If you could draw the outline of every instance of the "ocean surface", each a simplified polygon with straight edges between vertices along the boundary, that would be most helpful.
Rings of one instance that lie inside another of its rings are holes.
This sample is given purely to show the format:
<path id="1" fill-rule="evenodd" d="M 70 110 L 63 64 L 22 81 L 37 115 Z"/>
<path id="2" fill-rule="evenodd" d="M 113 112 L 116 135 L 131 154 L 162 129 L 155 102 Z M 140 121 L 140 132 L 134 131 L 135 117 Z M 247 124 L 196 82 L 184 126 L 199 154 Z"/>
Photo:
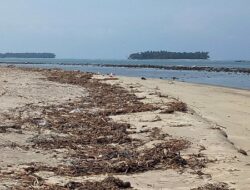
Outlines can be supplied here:
<path id="1" fill-rule="evenodd" d="M 136 68 L 114 67 L 97 66 L 94 64 L 103 65 L 107 64 L 122 65 L 132 65 L 134 64 L 139 65 L 180 66 L 206 66 L 213 67 L 236 68 L 250 68 L 250 61 L 239 62 L 237 61 L 222 61 L 200 60 L 97 60 L 75 59 L 0 59 L 1 64 L 7 63 L 11 64 L 15 64 L 18 66 L 27 67 L 50 68 L 60 68 L 66 70 L 78 70 L 82 71 L 99 73 L 104 74 L 108 74 L 112 73 L 116 75 L 139 77 L 154 78 L 160 78 L 170 80 L 174 77 L 179 81 L 222 86 L 236 88 L 246 89 L 250 90 L 250 74 L 235 73 L 217 72 L 193 71 L 168 70 L 145 68 Z"/>

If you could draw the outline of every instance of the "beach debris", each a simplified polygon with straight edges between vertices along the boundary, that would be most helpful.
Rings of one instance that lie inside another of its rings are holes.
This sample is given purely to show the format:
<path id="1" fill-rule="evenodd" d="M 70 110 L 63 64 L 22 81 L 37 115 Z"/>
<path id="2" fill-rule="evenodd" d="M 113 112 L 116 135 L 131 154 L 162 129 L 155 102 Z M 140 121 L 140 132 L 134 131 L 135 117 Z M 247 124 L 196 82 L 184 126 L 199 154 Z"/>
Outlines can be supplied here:
<path id="1" fill-rule="evenodd" d="M 49 127 L 49 125 L 50 125 L 48 121 L 42 118 L 33 118 L 33 123 L 40 127 L 46 127 L 44 126 Z"/>
<path id="2" fill-rule="evenodd" d="M 220 128 L 219 130 L 222 135 L 226 138 L 228 138 L 228 136 L 226 132 L 222 129 Z"/>
<path id="3" fill-rule="evenodd" d="M 0 133 L 5 133 L 9 131 L 9 130 L 13 130 L 18 131 L 21 129 L 21 126 L 17 124 L 6 124 L 4 125 L 0 125 Z"/>
<path id="4" fill-rule="evenodd" d="M 202 156 L 192 155 L 188 158 L 182 158 L 181 151 L 189 147 L 190 143 L 186 140 L 182 139 L 171 139 L 165 140 L 167 134 L 163 134 L 157 129 L 153 129 L 152 134 L 152 140 L 164 139 L 164 141 L 155 145 L 148 149 L 143 147 L 146 142 L 142 140 L 131 137 L 130 125 L 127 123 L 118 123 L 113 121 L 109 116 L 114 115 L 158 110 L 158 108 L 150 104 L 146 104 L 140 101 L 136 95 L 117 85 L 111 85 L 92 78 L 92 73 L 84 73 L 68 71 L 54 70 L 39 70 L 47 76 L 47 80 L 81 86 L 88 90 L 88 96 L 77 100 L 68 102 L 61 105 L 46 106 L 42 107 L 26 105 L 31 109 L 24 109 L 31 112 L 42 110 L 38 118 L 20 117 L 23 111 L 17 116 L 16 122 L 22 125 L 23 130 L 34 130 L 34 128 L 24 127 L 29 126 L 39 125 L 43 126 L 38 135 L 28 140 L 32 144 L 29 146 L 37 151 L 42 150 L 54 151 L 65 150 L 63 160 L 61 164 L 56 166 L 50 166 L 37 163 L 32 163 L 25 168 L 26 175 L 16 179 L 22 184 L 26 184 L 26 187 L 37 186 L 42 186 L 48 189 L 54 189 L 48 186 L 44 186 L 44 180 L 39 178 L 34 174 L 37 172 L 52 172 L 56 175 L 61 176 L 69 176 L 73 177 L 103 174 L 129 174 L 161 169 L 172 169 L 181 170 L 187 168 L 195 169 L 204 167 L 206 162 Z M 152 122 L 162 121 L 160 117 L 156 115 Z M 184 110 L 175 105 L 176 110 Z M 72 182 L 71 186 L 80 185 Z"/>
<path id="5" fill-rule="evenodd" d="M 164 114 L 170 114 L 174 113 L 174 109 L 170 107 L 164 109 L 159 113 Z"/>
<path id="6" fill-rule="evenodd" d="M 111 77 L 107 78 L 99 79 L 97 80 L 103 81 L 116 80 L 120 80 L 118 78 L 114 77 Z"/>
<path id="7" fill-rule="evenodd" d="M 177 111 L 178 112 L 187 112 L 188 109 L 186 104 L 184 102 L 178 101 L 175 101 L 167 103 L 166 108 L 165 108 L 159 113 L 163 113 L 164 115 L 164 113 L 169 114 L 173 113 Z"/>
<path id="8" fill-rule="evenodd" d="M 218 130 L 220 134 L 226 138 L 228 138 L 228 136 L 226 132 L 222 129 L 222 126 L 217 127 L 216 125 L 216 127 L 212 127 L 211 129 L 216 130 Z M 230 142 L 231 144 L 233 143 L 231 142 Z M 223 126 L 223 128 L 224 128 L 224 127 Z"/>
<path id="9" fill-rule="evenodd" d="M 193 125 L 191 124 L 173 124 L 175 125 L 171 125 L 168 127 L 178 128 L 187 127 L 191 127 Z"/>
<path id="10" fill-rule="evenodd" d="M 200 146 L 199 152 L 201 152 L 207 150 L 205 146 L 201 145 Z"/>
<path id="11" fill-rule="evenodd" d="M 116 190 L 129 189 L 133 189 L 130 182 L 125 182 L 117 178 L 110 176 L 101 181 L 91 181 L 79 182 L 71 181 L 64 185 L 54 184 L 47 184 L 44 179 L 43 179 L 32 172 L 30 173 L 25 172 L 27 173 L 21 173 L 17 174 L 14 178 L 18 178 L 23 179 L 23 183 L 16 186 L 10 189 L 17 190 L 35 189 L 52 190 Z"/>
<path id="12" fill-rule="evenodd" d="M 106 115 L 111 115 L 128 113 L 157 110 L 157 108 L 152 105 L 143 103 L 139 101 L 138 97 L 136 95 L 129 92 L 123 88 L 117 85 L 113 85 L 105 83 L 101 83 L 98 79 L 92 79 L 93 74 L 89 73 L 75 73 L 71 71 L 48 71 L 44 73 L 47 75 L 48 80 L 63 83 L 78 85 L 82 86 L 88 89 L 89 95 L 86 100 L 90 103 L 88 106 L 90 108 L 97 107 L 100 109 L 105 109 Z M 82 106 L 83 108 L 87 106 Z"/>
<path id="13" fill-rule="evenodd" d="M 246 151 L 242 149 L 238 149 L 238 152 L 246 156 L 248 156 L 248 155 Z"/>
<path id="14" fill-rule="evenodd" d="M 150 134 L 150 138 L 151 137 L 156 140 L 163 140 L 170 135 L 166 134 L 167 133 L 162 133 L 162 130 L 159 128 L 156 127 L 152 129 Z"/>
<path id="15" fill-rule="evenodd" d="M 135 173 L 162 168 L 168 169 L 166 168 L 178 169 L 185 168 L 185 166 L 189 166 L 189 161 L 181 157 L 180 151 L 188 147 L 189 143 L 184 140 L 180 140 L 172 139 L 162 143 L 156 144 L 153 148 L 149 149 L 138 150 L 132 149 L 122 148 L 111 146 L 104 146 L 100 145 L 98 146 L 90 145 L 92 146 L 74 150 L 76 151 L 70 155 L 71 161 L 71 165 L 62 165 L 55 167 L 51 167 L 35 164 L 27 168 L 26 167 L 26 171 L 46 171 L 53 172 L 58 175 L 63 175 L 75 177 L 81 176 L 103 174 L 109 173 L 112 174 L 122 174 Z"/>
<path id="16" fill-rule="evenodd" d="M 28 143 L 32 143 L 32 147 L 35 147 L 40 144 L 47 144 L 52 143 L 50 144 L 57 143 L 63 141 L 67 141 L 67 137 L 68 138 L 66 134 L 65 135 L 51 134 L 39 134 L 29 138 L 25 141 Z"/>
<path id="17" fill-rule="evenodd" d="M 217 183 L 215 184 L 207 184 L 203 186 L 197 188 L 193 188 L 190 190 L 234 190 L 230 188 L 229 188 L 228 184 L 224 183 Z"/>
<path id="18" fill-rule="evenodd" d="M 77 108 L 75 109 L 74 109 L 68 113 L 71 113 L 69 114 L 80 113 L 81 111 L 81 109 Z"/>
<path id="19" fill-rule="evenodd" d="M 141 122 L 155 122 L 162 121 L 161 117 L 159 115 L 155 115 L 155 117 L 154 118 L 144 119 L 145 118 L 138 120 Z"/>
<path id="20" fill-rule="evenodd" d="M 163 98 L 168 98 L 170 96 L 160 93 L 162 92 L 157 92 L 155 93 L 158 97 Z"/>
<path id="21" fill-rule="evenodd" d="M 157 122 L 162 120 L 160 116 L 158 115 L 156 115 L 154 119 L 150 121 L 153 122 Z"/>
<path id="22" fill-rule="evenodd" d="M 137 96 L 138 101 L 139 100 L 143 100 L 147 98 L 146 96 Z"/>
<path id="23" fill-rule="evenodd" d="M 70 190 L 78 189 L 91 190 L 110 190 L 108 189 L 116 190 L 132 188 L 130 182 L 125 182 L 117 178 L 111 177 L 107 177 L 107 178 L 100 182 L 92 182 L 88 181 L 84 183 L 71 182 L 67 183 L 64 187 L 65 187 Z"/>
<path id="24" fill-rule="evenodd" d="M 6 133 L 7 131 L 5 127 L 0 127 L 0 133 Z"/>
<path id="25" fill-rule="evenodd" d="M 6 66 L 8 67 L 6 68 L 15 68 L 17 66 L 10 64 Z"/>

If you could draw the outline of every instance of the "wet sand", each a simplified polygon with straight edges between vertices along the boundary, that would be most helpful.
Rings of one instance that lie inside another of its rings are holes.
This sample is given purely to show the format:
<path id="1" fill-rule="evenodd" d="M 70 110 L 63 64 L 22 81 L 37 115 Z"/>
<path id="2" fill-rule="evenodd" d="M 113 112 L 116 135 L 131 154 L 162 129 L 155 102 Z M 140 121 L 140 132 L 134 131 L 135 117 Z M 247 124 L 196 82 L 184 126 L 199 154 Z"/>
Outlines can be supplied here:
<path id="1" fill-rule="evenodd" d="M 56 187 L 67 189 L 65 185 L 70 182 L 78 182 L 86 185 L 86 181 L 100 181 L 111 175 L 125 181 L 129 181 L 134 189 L 190 189 L 212 184 L 220 183 L 221 189 L 230 189 L 221 183 L 227 183 L 230 188 L 247 190 L 250 185 L 250 158 L 243 153 L 250 154 L 249 144 L 250 96 L 249 91 L 152 79 L 143 80 L 139 78 L 119 77 L 117 79 L 99 75 L 92 77 L 97 81 L 92 82 L 88 75 L 82 75 L 77 72 L 73 73 L 35 71 L 0 67 L 0 85 L 1 89 L 0 104 L 0 149 L 1 153 L 0 164 L 0 189 L 6 189 L 21 184 L 37 188 Z M 79 170 L 77 175 L 71 172 L 76 168 L 69 167 L 70 163 L 77 162 L 78 159 L 87 166 L 89 162 L 93 164 L 111 163 L 114 165 L 99 165 L 100 169 L 91 167 L 85 168 L 91 175 Z M 76 131 L 65 128 L 65 123 L 69 127 L 87 125 L 94 130 L 89 132 L 98 134 L 102 131 L 110 135 L 104 136 L 97 136 L 97 140 L 102 142 L 101 146 L 97 144 L 95 139 L 85 134 L 78 127 Z M 187 104 L 187 110 L 173 107 L 173 103 L 183 102 Z M 36 144 L 36 140 L 46 136 L 53 137 L 50 143 L 42 141 Z M 154 150 L 159 150 L 152 158 L 153 162 L 144 158 Z M 174 145 L 166 152 L 165 148 L 157 147 L 157 145 L 163 146 L 165 142 Z M 121 158 L 106 156 L 105 151 L 112 155 L 117 151 Z M 127 157 L 126 154 L 138 154 L 141 159 Z M 180 157 L 174 152 L 178 143 L 180 147 Z M 113 130 L 107 131 L 103 127 L 99 132 L 98 125 L 105 126 Z M 155 163 L 157 158 L 157 164 L 150 167 L 143 162 Z M 125 163 L 129 165 L 125 166 L 125 173 L 119 165 Z M 88 141 L 74 141 L 78 138 L 88 139 Z M 166 155 L 169 155 L 170 162 L 166 162 Z M 123 148 L 130 149 L 131 153 L 127 149 L 124 153 Z M 65 168 L 58 172 L 57 168 Z M 57 129 L 63 124 L 62 130 Z M 95 90 L 97 95 L 92 97 Z M 152 105 L 158 109 L 151 109 Z M 23 177 L 17 178 L 21 173 Z M 145 169 L 140 171 L 140 166 Z M 120 127 L 127 130 L 119 130 Z M 87 144 L 82 147 L 83 142 Z M 107 86 L 103 84 L 112 84 Z M 119 139 L 123 139 L 122 143 Z"/>

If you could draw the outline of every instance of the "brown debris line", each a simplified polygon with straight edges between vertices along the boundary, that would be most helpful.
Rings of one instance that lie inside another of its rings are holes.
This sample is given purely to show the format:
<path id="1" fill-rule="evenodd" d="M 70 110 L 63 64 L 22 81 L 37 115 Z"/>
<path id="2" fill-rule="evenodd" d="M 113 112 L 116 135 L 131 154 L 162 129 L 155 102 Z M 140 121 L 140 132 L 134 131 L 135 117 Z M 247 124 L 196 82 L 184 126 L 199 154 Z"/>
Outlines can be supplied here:
<path id="1" fill-rule="evenodd" d="M 56 130 L 58 133 L 62 133 L 67 135 L 66 137 L 54 136 L 45 136 L 41 138 L 34 137 L 31 141 L 35 144 L 34 146 L 42 147 L 47 149 L 56 148 L 61 148 L 68 147 L 72 149 L 80 149 L 77 145 L 102 144 L 104 145 L 112 143 L 122 144 L 125 143 L 129 143 L 132 141 L 127 130 L 131 126 L 127 124 L 121 124 L 110 121 L 110 119 L 106 117 L 98 115 L 97 116 L 83 113 L 65 114 L 61 111 L 55 111 L 51 114 L 48 108 L 45 112 L 46 121 L 48 124 L 48 129 L 52 130 Z M 37 122 L 31 119 L 29 119 L 24 121 L 26 122 L 34 124 Z M 43 128 L 46 128 L 44 125 Z"/>
<path id="2" fill-rule="evenodd" d="M 165 113 L 170 114 L 176 112 L 176 111 L 181 112 L 187 112 L 188 110 L 186 103 L 182 102 L 178 100 L 173 102 L 167 103 L 167 108 L 163 109 L 161 112 L 161 113 Z"/>
<path id="3" fill-rule="evenodd" d="M 100 80 L 92 78 L 93 74 L 89 73 L 76 72 L 72 71 L 50 71 L 46 70 L 44 72 L 48 79 L 48 80 L 57 82 L 70 84 L 77 85 L 84 87 L 88 90 L 89 94 L 88 98 L 90 103 L 88 107 L 98 107 L 99 109 L 106 108 L 102 113 L 106 115 L 121 114 L 139 112 L 156 110 L 157 108 L 149 104 L 145 104 L 140 101 L 137 96 L 129 92 L 123 88 L 117 85 L 112 85 L 105 83 L 100 82 Z"/>
<path id="4" fill-rule="evenodd" d="M 54 76 L 49 79 L 66 83 L 79 84 L 85 86 L 91 95 L 89 98 L 84 98 L 79 101 L 59 106 L 51 106 L 43 109 L 43 118 L 29 118 L 21 122 L 28 123 L 34 125 L 39 125 L 39 123 L 47 123 L 41 127 L 56 131 L 61 134 L 65 134 L 67 136 L 45 135 L 40 135 L 36 136 L 30 140 L 33 144 L 33 148 L 56 149 L 65 148 L 70 151 L 69 158 L 73 165 L 69 167 L 63 166 L 51 169 L 61 175 L 61 174 L 77 176 L 94 174 L 113 173 L 132 173 L 141 172 L 153 169 L 159 164 L 164 164 L 164 166 L 174 168 L 181 167 L 187 164 L 185 160 L 180 156 L 179 152 L 183 149 L 187 148 L 188 142 L 184 140 L 170 140 L 165 143 L 157 145 L 155 148 L 141 152 L 136 151 L 136 148 L 143 144 L 139 140 L 131 138 L 127 129 L 131 128 L 129 124 L 121 124 L 113 122 L 107 115 L 116 111 L 112 111 L 107 114 L 107 110 L 117 109 L 120 105 L 125 108 L 122 111 L 128 113 L 136 111 L 143 111 L 155 108 L 149 105 L 144 104 L 137 100 L 136 96 L 129 93 L 121 87 L 108 85 L 99 82 L 94 80 L 90 79 L 91 75 L 83 73 L 52 71 L 51 75 Z M 93 112 L 93 106 L 95 106 L 95 112 Z M 105 101 L 101 99 L 110 99 Z M 40 166 L 39 170 L 43 169 Z M 44 169 L 50 169 L 45 167 Z"/>
<path id="5" fill-rule="evenodd" d="M 42 190 L 116 190 L 129 189 L 133 189 L 131 186 L 130 182 L 125 182 L 117 178 L 112 177 L 108 177 L 101 181 L 100 182 L 96 181 L 94 182 L 90 181 L 86 181 L 82 183 L 72 181 L 63 186 L 58 185 L 46 184 L 46 182 L 41 178 L 33 174 L 21 173 L 23 174 L 18 174 L 13 177 L 15 179 L 22 179 L 22 184 L 20 184 L 16 186 L 11 188 L 13 190 L 27 190 L 25 189 L 33 190 L 37 189 Z"/>
<path id="6" fill-rule="evenodd" d="M 116 174 L 135 173 L 158 169 L 165 169 L 169 168 L 178 169 L 182 169 L 188 167 L 194 169 L 204 167 L 204 161 L 194 155 L 188 159 L 184 159 L 179 153 L 190 145 L 188 141 L 180 139 L 171 139 L 163 143 L 159 143 L 152 148 L 140 150 L 139 147 L 146 143 L 141 140 L 135 139 L 128 136 L 134 131 L 129 131 L 131 125 L 122 123 L 117 123 L 111 120 L 108 116 L 113 115 L 147 111 L 152 111 L 158 109 L 150 104 L 144 104 L 133 94 L 121 87 L 104 83 L 96 79 L 93 79 L 91 73 L 85 73 L 69 71 L 53 70 L 36 70 L 48 76 L 48 80 L 63 83 L 82 86 L 88 91 L 88 96 L 76 101 L 54 106 L 41 107 L 37 106 L 30 106 L 25 110 L 29 112 L 36 111 L 42 114 L 38 117 L 34 118 L 30 117 L 22 118 L 20 113 L 17 119 L 17 123 L 22 126 L 22 130 L 37 130 L 38 135 L 28 140 L 33 144 L 31 148 L 51 150 L 56 149 L 66 149 L 65 163 L 57 167 L 50 167 L 37 164 L 32 164 L 25 170 L 30 174 L 24 178 L 20 177 L 18 182 L 29 184 L 29 177 L 36 184 L 42 183 L 43 179 L 39 178 L 32 174 L 41 171 L 51 171 L 58 175 L 73 176 L 71 177 L 110 173 Z M 156 128 L 152 134 L 153 138 L 162 139 L 164 138 L 160 132 Z M 184 110 L 182 104 L 172 104 L 173 109 L 176 111 Z M 53 133 L 42 134 L 42 130 L 48 130 Z"/>
<path id="7" fill-rule="evenodd" d="M 110 173 L 117 174 L 122 174 L 135 173 L 158 169 L 169 168 L 175 169 L 179 168 L 180 169 L 189 166 L 189 161 L 182 158 L 179 152 L 184 149 L 188 147 L 189 144 L 184 140 L 177 140 L 173 139 L 163 143 L 155 145 L 155 147 L 151 149 L 145 149 L 141 151 L 138 151 L 134 149 L 123 149 L 116 147 L 111 148 L 105 147 L 99 147 L 99 150 L 95 147 L 80 151 L 78 150 L 73 154 L 71 156 L 72 161 L 70 165 L 67 166 L 63 165 L 56 167 L 51 167 L 43 166 L 38 164 L 34 164 L 25 170 L 34 172 L 41 171 L 50 171 L 55 173 L 58 175 L 65 175 L 74 177 L 87 175 L 100 174 Z"/>
<path id="8" fill-rule="evenodd" d="M 69 182 L 69 183 L 65 185 L 65 188 L 68 189 L 88 190 L 94 190 L 92 189 L 99 190 L 113 190 L 128 189 L 132 189 L 130 182 L 125 182 L 117 178 L 111 177 L 107 177 L 107 178 L 100 182 L 92 182 L 88 181 L 84 183 Z"/>
<path id="9" fill-rule="evenodd" d="M 138 98 L 124 89 L 118 86 L 102 83 L 96 79 L 92 79 L 92 74 L 79 72 L 54 70 L 39 70 L 39 71 L 45 74 L 48 78 L 48 80 L 82 86 L 87 89 L 89 96 L 73 103 L 69 103 L 59 106 L 55 106 L 45 107 L 42 112 L 43 116 L 42 118 L 30 118 L 23 120 L 19 120 L 18 123 L 29 123 L 33 125 L 39 125 L 39 123 L 47 123 L 41 127 L 52 129 L 62 133 L 70 134 L 71 138 L 56 138 L 51 137 L 47 139 L 38 139 L 36 145 L 40 145 L 44 144 L 46 148 L 61 148 L 68 144 L 73 145 L 79 144 L 83 145 L 92 143 L 97 144 L 122 143 L 131 142 L 131 140 L 128 136 L 127 128 L 131 127 L 127 124 L 120 124 L 112 122 L 107 116 L 110 115 L 155 110 L 154 106 L 140 102 Z M 52 140 L 53 144 L 48 145 Z M 46 145 L 44 141 L 48 141 Z"/>
<path id="10" fill-rule="evenodd" d="M 214 184 L 207 184 L 201 187 L 190 189 L 193 190 L 235 190 L 230 188 L 229 188 L 228 184 L 224 183 L 218 183 Z"/>

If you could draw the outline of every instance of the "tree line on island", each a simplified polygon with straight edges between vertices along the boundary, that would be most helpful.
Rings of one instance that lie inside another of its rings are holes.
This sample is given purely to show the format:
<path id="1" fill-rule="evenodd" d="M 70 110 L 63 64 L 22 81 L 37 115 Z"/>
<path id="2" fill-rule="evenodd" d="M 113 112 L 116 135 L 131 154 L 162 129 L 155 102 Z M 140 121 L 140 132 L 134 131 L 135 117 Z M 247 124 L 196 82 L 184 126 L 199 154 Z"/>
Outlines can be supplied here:
<path id="1" fill-rule="evenodd" d="M 0 53 L 0 58 L 54 58 L 57 56 L 53 53 Z"/>
<path id="2" fill-rule="evenodd" d="M 178 52 L 160 51 L 148 51 L 144 52 L 134 53 L 129 55 L 129 59 L 135 59 L 139 60 L 148 59 L 209 59 L 209 52 Z"/>

